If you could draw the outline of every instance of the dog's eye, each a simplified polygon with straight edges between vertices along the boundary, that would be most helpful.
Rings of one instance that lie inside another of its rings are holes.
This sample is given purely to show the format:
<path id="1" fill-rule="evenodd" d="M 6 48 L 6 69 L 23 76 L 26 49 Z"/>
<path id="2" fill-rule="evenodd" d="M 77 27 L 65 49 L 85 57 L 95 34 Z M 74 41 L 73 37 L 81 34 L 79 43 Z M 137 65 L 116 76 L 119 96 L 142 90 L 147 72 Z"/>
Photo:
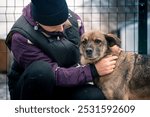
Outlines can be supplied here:
<path id="1" fill-rule="evenodd" d="M 85 45 L 88 43 L 87 39 L 84 39 L 81 43 Z"/>
<path id="2" fill-rule="evenodd" d="M 101 43 L 101 40 L 97 39 L 95 39 L 94 43 L 99 44 Z"/>

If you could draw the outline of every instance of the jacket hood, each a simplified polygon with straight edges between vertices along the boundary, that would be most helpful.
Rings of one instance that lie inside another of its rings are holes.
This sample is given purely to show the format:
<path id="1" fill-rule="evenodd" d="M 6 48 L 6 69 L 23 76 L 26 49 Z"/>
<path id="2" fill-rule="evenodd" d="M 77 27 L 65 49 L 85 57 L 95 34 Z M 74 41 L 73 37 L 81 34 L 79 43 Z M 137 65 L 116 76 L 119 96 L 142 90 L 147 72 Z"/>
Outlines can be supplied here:
<path id="1" fill-rule="evenodd" d="M 23 9 L 23 15 L 28 22 L 32 25 L 35 26 L 36 24 L 36 22 L 33 18 L 31 14 L 31 3 L 29 4 L 25 7 Z"/>

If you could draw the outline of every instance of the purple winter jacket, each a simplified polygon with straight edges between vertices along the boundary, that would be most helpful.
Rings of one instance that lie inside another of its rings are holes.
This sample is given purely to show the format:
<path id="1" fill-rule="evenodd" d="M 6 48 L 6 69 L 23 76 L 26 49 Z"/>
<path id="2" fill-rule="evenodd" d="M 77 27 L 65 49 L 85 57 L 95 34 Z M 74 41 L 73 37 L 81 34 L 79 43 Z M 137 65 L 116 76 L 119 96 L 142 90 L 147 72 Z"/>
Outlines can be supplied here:
<path id="1" fill-rule="evenodd" d="M 38 48 L 33 44 L 29 42 L 29 40 L 20 34 L 19 33 L 15 33 L 12 37 L 12 40 L 11 49 L 14 56 L 14 58 L 23 68 L 27 68 L 33 61 L 42 60 L 48 62 L 52 67 L 53 72 L 55 73 L 56 81 L 56 85 L 59 86 L 71 86 L 83 84 L 87 82 L 89 82 L 93 80 L 91 72 L 90 67 L 89 65 L 80 65 L 76 67 L 72 67 L 68 68 L 59 67 L 57 63 L 55 62 L 45 54 L 44 55 L 43 51 Z M 23 14 L 28 22 L 32 25 L 36 25 L 36 24 L 31 15 L 30 10 L 30 4 L 23 9 Z M 80 24 L 82 24 L 79 29 L 81 36 L 84 31 L 83 23 Z M 77 15 L 76 15 L 79 20 L 81 20 L 79 16 Z"/>

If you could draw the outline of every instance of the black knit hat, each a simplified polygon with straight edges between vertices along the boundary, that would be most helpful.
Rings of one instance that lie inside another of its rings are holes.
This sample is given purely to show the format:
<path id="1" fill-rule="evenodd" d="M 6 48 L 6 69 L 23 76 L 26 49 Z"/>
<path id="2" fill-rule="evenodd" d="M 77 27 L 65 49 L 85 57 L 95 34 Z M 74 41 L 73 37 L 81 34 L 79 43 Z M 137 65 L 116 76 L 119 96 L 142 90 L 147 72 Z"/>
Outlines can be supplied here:
<path id="1" fill-rule="evenodd" d="M 31 9 L 32 15 L 34 19 L 35 20 L 44 25 L 51 26 L 53 26 L 58 25 L 63 23 L 67 20 L 68 16 L 68 8 L 67 4 L 65 0 L 31 0 Z"/>

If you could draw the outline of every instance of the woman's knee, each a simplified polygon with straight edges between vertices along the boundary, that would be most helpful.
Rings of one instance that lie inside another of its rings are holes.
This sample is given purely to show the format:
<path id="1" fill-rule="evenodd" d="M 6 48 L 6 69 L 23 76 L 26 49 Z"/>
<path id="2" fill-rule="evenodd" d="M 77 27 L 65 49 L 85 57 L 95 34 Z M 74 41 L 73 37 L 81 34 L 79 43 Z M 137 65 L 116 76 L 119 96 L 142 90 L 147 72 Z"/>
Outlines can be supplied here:
<path id="1" fill-rule="evenodd" d="M 28 78 L 34 80 L 40 80 L 38 81 L 42 83 L 43 80 L 54 82 L 55 80 L 55 76 L 53 71 L 52 70 L 51 66 L 49 65 L 50 64 L 44 61 L 36 61 L 34 62 L 28 66 L 26 70 L 24 71 L 23 76 L 24 77 L 28 79 Z"/>
<path id="2" fill-rule="evenodd" d="M 53 92 L 53 90 L 55 86 L 55 77 L 51 67 L 47 62 L 41 61 L 38 61 L 34 62 L 29 66 L 28 67 L 24 72 L 21 77 L 18 83 L 17 84 L 17 88 L 16 92 L 22 97 L 19 98 L 24 99 L 50 99 L 51 96 Z"/>

